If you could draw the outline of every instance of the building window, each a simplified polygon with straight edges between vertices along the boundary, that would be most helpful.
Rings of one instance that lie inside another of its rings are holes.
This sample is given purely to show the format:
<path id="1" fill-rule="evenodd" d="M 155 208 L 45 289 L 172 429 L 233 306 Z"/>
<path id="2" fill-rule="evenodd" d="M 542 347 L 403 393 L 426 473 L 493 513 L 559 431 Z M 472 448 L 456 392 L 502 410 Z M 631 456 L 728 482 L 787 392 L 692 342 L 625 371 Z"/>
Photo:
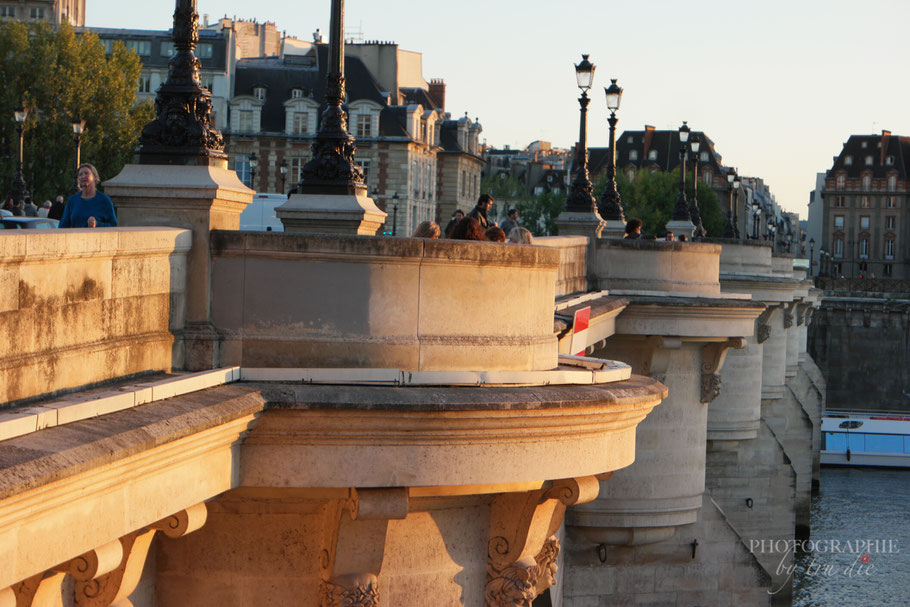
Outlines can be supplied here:
<path id="1" fill-rule="evenodd" d="M 886 165 L 889 166 L 893 166 L 894 162 L 894 156 L 890 155 L 886 157 Z"/>
<path id="2" fill-rule="evenodd" d="M 253 94 L 254 98 L 260 101 L 264 101 L 266 97 L 266 91 L 265 87 L 254 87 Z"/>
<path id="3" fill-rule="evenodd" d="M 288 178 L 295 184 L 300 182 L 302 178 L 302 172 L 303 168 L 306 163 L 306 159 L 302 157 L 291 157 L 290 168 Z"/>
<path id="4" fill-rule="evenodd" d="M 883 274 L 886 276 L 892 276 L 892 264 L 883 264 Z"/>
<path id="5" fill-rule="evenodd" d="M 631 168 L 627 170 L 627 177 L 630 182 L 635 180 L 635 170 Z"/>
<path id="6" fill-rule="evenodd" d="M 846 206 L 845 197 L 843 196 L 836 196 L 834 200 L 835 202 L 835 207 L 839 208 L 843 208 Z"/>
<path id="7" fill-rule="evenodd" d="M 203 87 L 207 89 L 210 92 L 212 92 L 214 87 L 214 76 L 202 76 L 202 83 Z"/>
<path id="8" fill-rule="evenodd" d="M 703 172 L 703 178 L 704 182 L 708 185 L 712 185 L 713 181 L 713 175 L 712 171 L 708 170 L 707 170 Z"/>
<path id="9" fill-rule="evenodd" d="M 656 161 L 658 156 L 657 152 L 658 151 L 653 149 L 648 152 L 648 160 L 651 161 Z"/>
<path id="10" fill-rule="evenodd" d="M 238 131 L 244 133 L 248 133 L 253 131 L 253 110 L 238 110 Z"/>
<path id="11" fill-rule="evenodd" d="M 894 216 L 887 216 L 886 219 L 886 229 L 893 230 L 895 229 L 896 225 L 896 217 Z"/>
<path id="12" fill-rule="evenodd" d="M 700 161 L 705 162 L 709 160 L 708 152 L 702 150 L 699 154 Z"/>
<path id="13" fill-rule="evenodd" d="M 151 42 L 148 40 L 125 40 L 125 45 L 128 50 L 133 50 L 138 56 L 143 57 L 150 55 L 151 47 Z"/>
<path id="14" fill-rule="evenodd" d="M 860 221 L 860 229 L 869 229 L 870 223 L 870 217 L 868 216 L 861 216 Z"/>
<path id="15" fill-rule="evenodd" d="M 359 162 L 364 178 L 364 183 L 366 186 L 370 186 L 371 159 L 360 159 Z"/>
<path id="16" fill-rule="evenodd" d="M 420 168 L 418 163 L 415 159 L 412 164 L 413 184 L 413 195 L 416 199 L 419 195 Z M 463 171 L 462 176 L 462 186 L 464 190 L 464 180 L 465 174 Z"/>
<path id="17" fill-rule="evenodd" d="M 629 136 L 627 139 L 627 143 L 631 145 L 632 143 L 633 145 L 635 141 L 633 136 Z"/>
<path id="18" fill-rule="evenodd" d="M 864 208 L 871 208 L 871 204 L 870 197 L 866 196 L 862 196 L 861 199 L 861 207 Z"/>
<path id="19" fill-rule="evenodd" d="M 195 50 L 195 54 L 198 58 L 203 59 L 209 59 L 213 57 L 213 45 L 210 43 L 201 43 L 197 45 Z"/>
<path id="20" fill-rule="evenodd" d="M 847 166 L 851 166 L 853 163 L 853 159 L 852 155 L 846 155 L 844 159 L 844 164 Z"/>
<path id="21" fill-rule="evenodd" d="M 249 159 L 246 155 L 235 159 L 235 164 L 234 169 L 242 183 L 248 187 L 251 187 L 251 175 Z"/>
<path id="22" fill-rule="evenodd" d="M 361 138 L 372 137 L 372 114 L 361 113 L 357 114 L 356 127 L 356 137 Z"/>
<path id="23" fill-rule="evenodd" d="M 896 175 L 892 175 L 888 177 L 888 190 L 893 191 L 897 190 L 897 177 Z"/>
<path id="24" fill-rule="evenodd" d="M 844 226 L 844 216 L 842 215 L 835 215 L 834 218 L 834 227 L 837 228 L 843 228 Z"/>
<path id="25" fill-rule="evenodd" d="M 897 197 L 895 196 L 891 196 L 887 197 L 887 208 L 897 208 Z"/>
<path id="26" fill-rule="evenodd" d="M 860 241 L 859 246 L 859 257 L 862 259 L 868 259 L 869 253 L 869 241 L 867 237 L 863 237 Z"/>
<path id="27" fill-rule="evenodd" d="M 844 242 L 842 238 L 838 238 L 834 240 L 834 256 L 837 258 L 842 258 L 844 250 Z"/>
<path id="28" fill-rule="evenodd" d="M 16 14 L 15 7 L 9 6 L 0 6 L 0 17 L 15 18 Z"/>
<path id="29" fill-rule="evenodd" d="M 298 88 L 292 89 L 291 96 L 292 99 L 296 99 L 303 98 L 303 90 Z"/>
<path id="30" fill-rule="evenodd" d="M 845 185 L 845 176 L 843 175 L 837 175 L 836 180 L 836 185 L 837 189 L 844 189 Z"/>
<path id="31" fill-rule="evenodd" d="M 138 89 L 138 93 L 149 93 L 151 88 L 150 83 L 151 79 L 150 75 L 141 75 L 139 80 Z"/>
<path id="32" fill-rule="evenodd" d="M 637 161 L 638 159 L 638 151 L 636 150 L 630 150 L 629 155 L 629 160 L 632 161 Z"/>
<path id="33" fill-rule="evenodd" d="M 44 20 L 44 7 L 30 7 L 30 20 Z"/>
<path id="34" fill-rule="evenodd" d="M 165 41 L 161 43 L 160 52 L 161 57 L 173 57 L 176 53 L 176 49 L 174 45 L 173 41 Z"/>
<path id="35" fill-rule="evenodd" d="M 885 259 L 894 260 L 894 239 L 890 238 L 885 240 L 884 253 Z"/>
<path id="36" fill-rule="evenodd" d="M 862 179 L 862 189 L 865 190 L 869 190 L 871 187 L 871 176 L 867 175 L 864 175 Z"/>
<path id="37" fill-rule="evenodd" d="M 865 165 L 870 166 L 874 165 L 873 164 L 873 156 L 869 155 L 868 154 L 865 158 Z"/>
<path id="38" fill-rule="evenodd" d="M 466 172 L 462 170 L 461 174 L 460 193 L 460 197 L 464 197 L 466 194 Z"/>
<path id="39" fill-rule="evenodd" d="M 309 118 L 307 112 L 294 112 L 293 117 L 293 135 L 304 135 L 308 134 L 308 122 Z"/>

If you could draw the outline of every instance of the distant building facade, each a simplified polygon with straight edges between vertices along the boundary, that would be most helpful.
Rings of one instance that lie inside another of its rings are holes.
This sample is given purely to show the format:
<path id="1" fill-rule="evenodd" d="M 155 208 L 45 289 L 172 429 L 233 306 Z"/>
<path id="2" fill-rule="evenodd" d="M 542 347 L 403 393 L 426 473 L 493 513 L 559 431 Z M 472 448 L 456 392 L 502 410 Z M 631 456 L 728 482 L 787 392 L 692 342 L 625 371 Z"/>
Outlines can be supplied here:
<path id="1" fill-rule="evenodd" d="M 363 168 L 367 190 L 379 206 L 388 212 L 387 230 L 405 236 L 424 220 L 444 221 L 456 208 L 471 209 L 479 194 L 482 162 L 479 140 L 482 125 L 466 116 L 455 121 L 445 110 L 445 83 L 439 79 L 427 83 L 420 75 L 420 54 L 399 50 L 393 42 L 368 42 L 346 45 L 346 81 L 348 128 L 357 140 L 356 160 Z M 281 56 L 238 59 L 235 65 L 233 94 L 229 104 L 230 118 L 224 132 L 230 165 L 245 183 L 262 192 L 285 192 L 297 185 L 303 167 L 310 158 L 324 104 L 328 46 L 320 41 L 291 48 L 286 45 Z M 257 158 L 255 174 L 250 167 L 250 157 Z"/>
<path id="2" fill-rule="evenodd" d="M 827 173 L 821 198 L 823 202 L 822 237 L 823 249 L 831 255 L 830 274 L 847 277 L 908 278 L 907 258 L 910 253 L 907 246 L 908 238 L 907 206 L 910 201 L 908 194 L 908 172 L 910 168 L 910 137 L 893 136 L 889 131 L 882 131 L 881 135 L 851 135 Z"/>
<path id="3" fill-rule="evenodd" d="M 64 22 L 74 26 L 84 26 L 85 18 L 86 0 L 3 0 L 0 4 L 0 18 L 7 20 L 17 20 L 25 22 L 45 22 L 57 27 Z"/>
<path id="4" fill-rule="evenodd" d="M 500 149 L 489 147 L 484 150 L 484 176 L 494 177 L 499 176 L 511 177 L 519 181 L 527 194 L 537 194 L 566 191 L 573 151 L 569 149 L 553 147 L 550 142 L 537 140 L 531 143 L 522 150 L 514 150 L 507 147 Z"/>

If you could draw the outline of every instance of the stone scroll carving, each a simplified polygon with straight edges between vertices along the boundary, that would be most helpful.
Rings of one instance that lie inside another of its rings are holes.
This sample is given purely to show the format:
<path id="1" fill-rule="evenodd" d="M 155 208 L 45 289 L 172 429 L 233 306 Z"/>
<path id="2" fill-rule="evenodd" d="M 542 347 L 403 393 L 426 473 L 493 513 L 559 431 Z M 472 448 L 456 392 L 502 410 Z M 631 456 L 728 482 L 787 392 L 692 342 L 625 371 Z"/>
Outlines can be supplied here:
<path id="1" fill-rule="evenodd" d="M 798 303 L 797 301 L 794 301 L 784 307 L 784 315 L 783 324 L 785 329 L 788 329 L 792 327 L 794 323 L 794 311 Z"/>
<path id="2" fill-rule="evenodd" d="M 706 404 L 712 403 L 720 393 L 722 379 L 719 373 L 722 367 L 728 351 L 732 348 L 739 349 L 745 348 L 746 344 L 745 338 L 738 337 L 728 339 L 724 341 L 708 343 L 702 349 L 701 388 L 701 403 Z"/>
<path id="3" fill-rule="evenodd" d="M 771 328 L 769 322 L 771 317 L 777 308 L 777 306 L 767 306 L 766 308 L 759 316 L 756 320 L 756 334 L 757 342 L 761 344 L 768 340 L 771 334 Z"/>
<path id="4" fill-rule="evenodd" d="M 487 580 L 484 592 L 487 607 L 530 607 L 535 597 L 555 583 L 556 563 L 559 552 L 559 544 L 555 534 L 562 523 L 566 508 L 571 505 L 588 502 L 596 498 L 599 488 L 599 481 L 593 476 L 554 482 L 552 488 L 520 493 L 506 493 L 498 495 L 491 506 L 490 537 L 488 548 Z"/>
<path id="5" fill-rule="evenodd" d="M 330 581 L 323 581 L 321 588 L 321 600 L 320 607 L 379 607 L 379 597 L 378 578 L 372 574 L 353 575 L 339 576 Z"/>

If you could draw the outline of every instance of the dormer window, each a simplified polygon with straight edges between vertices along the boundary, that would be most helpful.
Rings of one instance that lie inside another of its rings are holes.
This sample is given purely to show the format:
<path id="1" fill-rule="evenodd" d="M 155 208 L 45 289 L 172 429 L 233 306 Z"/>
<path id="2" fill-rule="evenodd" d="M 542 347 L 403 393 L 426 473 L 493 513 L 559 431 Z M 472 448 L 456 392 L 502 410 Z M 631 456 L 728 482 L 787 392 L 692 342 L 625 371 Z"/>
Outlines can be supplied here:
<path id="1" fill-rule="evenodd" d="M 709 160 L 709 156 L 707 151 L 702 151 L 698 154 L 701 162 L 706 162 Z"/>
<path id="2" fill-rule="evenodd" d="M 291 90 L 291 98 L 294 99 L 304 98 L 304 93 L 302 89 L 296 88 Z"/>
<path id="3" fill-rule="evenodd" d="M 650 150 L 648 153 L 648 160 L 651 161 L 656 161 L 657 159 L 657 150 Z"/>
<path id="4" fill-rule="evenodd" d="M 865 165 L 869 166 L 873 165 L 874 160 L 873 156 L 869 155 L 865 157 Z"/>
<path id="5" fill-rule="evenodd" d="M 868 148 L 867 147 L 867 143 L 868 142 L 864 141 L 861 143 L 861 147 L 864 149 Z"/>
<path id="6" fill-rule="evenodd" d="M 851 166 L 853 163 L 853 156 L 851 155 L 846 155 L 844 159 L 844 164 L 847 166 Z"/>
<path id="7" fill-rule="evenodd" d="M 885 161 L 887 166 L 893 166 L 894 162 L 894 156 L 890 155 L 886 157 L 886 161 Z"/>
<path id="8" fill-rule="evenodd" d="M 266 91 L 265 87 L 254 87 L 253 92 L 253 97 L 260 101 L 264 101 L 266 97 Z"/>
<path id="9" fill-rule="evenodd" d="M 632 161 L 636 161 L 638 158 L 638 151 L 636 150 L 630 150 L 629 155 L 629 160 Z"/>

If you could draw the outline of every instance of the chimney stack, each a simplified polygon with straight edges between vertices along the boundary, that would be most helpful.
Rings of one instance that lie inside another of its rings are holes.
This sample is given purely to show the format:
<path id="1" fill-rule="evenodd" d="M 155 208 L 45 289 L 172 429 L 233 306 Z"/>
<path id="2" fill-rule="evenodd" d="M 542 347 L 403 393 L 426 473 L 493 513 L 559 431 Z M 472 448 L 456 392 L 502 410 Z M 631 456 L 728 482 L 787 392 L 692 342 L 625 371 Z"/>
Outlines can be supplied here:
<path id="1" fill-rule="evenodd" d="M 445 92 L 446 86 L 443 79 L 432 79 L 430 82 L 428 93 L 431 98 L 436 104 L 439 109 L 445 110 Z"/>

